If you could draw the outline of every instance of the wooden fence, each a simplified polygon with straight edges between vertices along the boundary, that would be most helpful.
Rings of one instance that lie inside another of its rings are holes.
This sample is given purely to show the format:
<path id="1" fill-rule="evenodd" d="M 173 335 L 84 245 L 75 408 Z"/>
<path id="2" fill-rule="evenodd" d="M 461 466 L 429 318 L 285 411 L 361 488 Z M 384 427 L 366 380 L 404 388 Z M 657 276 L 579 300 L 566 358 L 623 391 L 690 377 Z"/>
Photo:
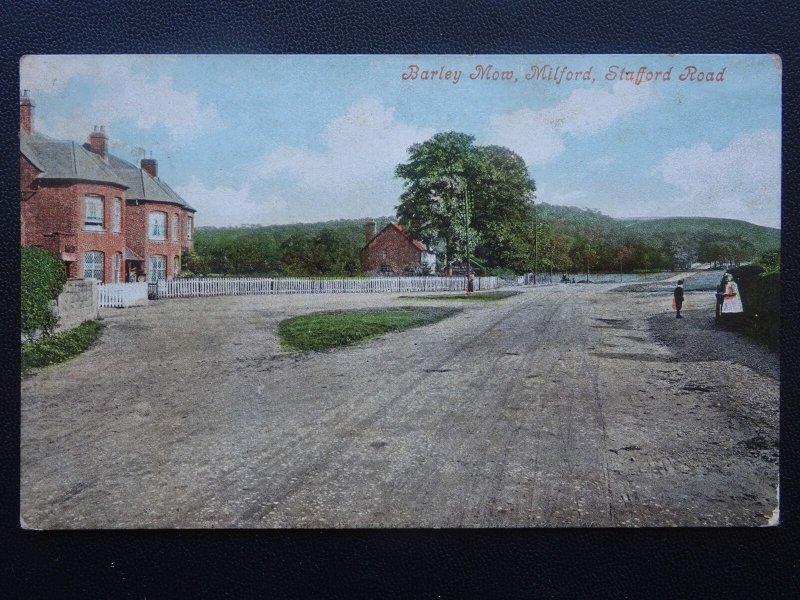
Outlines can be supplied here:
<path id="1" fill-rule="evenodd" d="M 154 297 L 163 298 L 228 295 L 287 294 L 409 292 L 461 291 L 466 289 L 466 277 L 386 277 L 329 279 L 325 278 L 223 278 L 202 278 L 163 280 L 150 285 L 157 290 Z M 499 284 L 496 277 L 481 277 L 474 280 L 474 291 L 497 288 Z"/>
<path id="2" fill-rule="evenodd" d="M 135 283 L 122 283 L 98 284 L 98 307 L 116 307 L 123 308 L 135 305 L 147 303 L 148 295 L 148 284 L 143 282 Z"/>

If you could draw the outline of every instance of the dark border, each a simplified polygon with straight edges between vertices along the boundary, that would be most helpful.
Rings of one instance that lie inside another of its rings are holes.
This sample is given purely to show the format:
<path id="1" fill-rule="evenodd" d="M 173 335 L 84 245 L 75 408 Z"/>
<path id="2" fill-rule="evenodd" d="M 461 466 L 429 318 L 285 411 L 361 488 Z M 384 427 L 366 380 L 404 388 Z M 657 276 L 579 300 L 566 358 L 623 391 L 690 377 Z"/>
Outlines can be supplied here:
<path id="1" fill-rule="evenodd" d="M 0 4 L 0 116 L 0 134 L 5 152 L 0 159 L 0 190 L 3 198 L 0 230 L 3 343 L 2 377 L 11 401 L 3 402 L 0 445 L 4 465 L 3 528 L 11 556 L 2 564 L 8 581 L 27 597 L 72 594 L 139 597 L 205 595 L 352 596 L 357 591 L 371 595 L 453 596 L 638 597 L 647 595 L 736 597 L 785 596 L 798 587 L 797 530 L 797 437 L 796 375 L 798 291 L 798 152 L 798 6 L 791 2 L 733 1 L 722 3 L 582 0 L 577 2 L 492 0 L 327 1 L 240 2 L 233 6 L 210 1 L 109 0 L 29 0 Z M 129 531 L 31 532 L 18 529 L 19 445 L 18 274 L 19 265 L 18 178 L 17 148 L 18 59 L 24 53 L 133 53 L 776 53 L 782 55 L 784 71 L 784 143 L 782 403 L 782 527 L 767 529 L 602 530 L 316 531 Z"/>

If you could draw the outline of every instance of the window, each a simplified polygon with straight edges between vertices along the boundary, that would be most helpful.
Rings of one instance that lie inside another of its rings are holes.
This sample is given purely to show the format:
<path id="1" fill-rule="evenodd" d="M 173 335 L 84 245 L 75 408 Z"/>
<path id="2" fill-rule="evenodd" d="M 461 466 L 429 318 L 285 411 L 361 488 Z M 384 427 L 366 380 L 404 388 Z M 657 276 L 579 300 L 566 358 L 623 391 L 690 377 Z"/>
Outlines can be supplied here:
<path id="1" fill-rule="evenodd" d="M 162 212 L 149 212 L 149 230 L 148 237 L 152 240 L 166 240 L 166 213 Z"/>
<path id="2" fill-rule="evenodd" d="M 161 255 L 151 255 L 149 261 L 149 281 L 154 282 L 166 279 L 166 257 Z"/>
<path id="3" fill-rule="evenodd" d="M 118 284 L 121 280 L 121 262 L 122 255 L 119 253 L 115 253 L 112 258 L 113 282 Z"/>
<path id="4" fill-rule="evenodd" d="M 103 200 L 102 196 L 90 195 L 84 198 L 84 212 L 85 216 L 84 223 L 84 229 L 89 230 L 102 231 L 104 227 L 104 219 Z"/>
<path id="5" fill-rule="evenodd" d="M 180 271 L 180 257 L 175 255 L 174 260 L 174 271 L 173 276 L 177 277 Z"/>
<path id="6" fill-rule="evenodd" d="M 112 230 L 117 233 L 121 232 L 122 209 L 121 202 L 121 198 L 114 198 L 113 206 L 112 225 Z"/>
<path id="7" fill-rule="evenodd" d="M 187 230 L 186 239 L 190 241 L 192 238 L 193 219 L 191 216 L 187 216 Z"/>
<path id="8" fill-rule="evenodd" d="M 179 215 L 174 213 L 172 220 L 172 241 L 179 242 Z"/>
<path id="9" fill-rule="evenodd" d="M 90 279 L 103 280 L 103 252 L 84 252 L 83 263 L 84 279 Z"/>

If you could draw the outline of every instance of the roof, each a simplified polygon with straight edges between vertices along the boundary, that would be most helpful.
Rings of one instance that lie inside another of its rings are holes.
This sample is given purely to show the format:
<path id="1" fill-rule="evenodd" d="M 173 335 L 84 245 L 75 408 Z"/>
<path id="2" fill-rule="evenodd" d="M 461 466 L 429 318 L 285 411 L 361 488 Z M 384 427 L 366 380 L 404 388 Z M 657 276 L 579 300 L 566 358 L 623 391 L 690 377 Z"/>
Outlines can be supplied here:
<path id="1" fill-rule="evenodd" d="M 37 180 L 72 180 L 114 184 L 127 189 L 126 199 L 174 204 L 193 212 L 196 211 L 164 182 L 136 166 L 109 153 L 107 162 L 88 149 L 88 144 L 81 145 L 71 141 L 55 140 L 37 133 L 31 134 L 20 128 L 20 152 L 40 171 Z"/>
<path id="2" fill-rule="evenodd" d="M 141 257 L 132 250 L 126 246 L 123 251 L 123 260 L 128 261 L 143 261 L 143 258 Z"/>
<path id="3" fill-rule="evenodd" d="M 423 252 L 430 252 L 430 251 L 425 244 L 412 238 L 409 232 L 401 225 L 397 223 L 390 223 L 374 236 L 365 246 L 366 249 L 372 242 L 391 228 L 404 235 L 408 242 L 412 244 L 417 249 Z"/>
<path id="4" fill-rule="evenodd" d="M 159 177 L 153 177 L 142 169 L 114 155 L 109 155 L 109 164 L 118 175 L 125 183 L 128 188 L 126 198 L 130 200 L 138 200 L 176 204 L 192 211 L 195 210 L 165 183 Z"/>
<path id="5" fill-rule="evenodd" d="M 45 180 L 72 180 L 108 183 L 122 187 L 127 187 L 110 166 L 104 162 L 101 158 L 72 141 L 56 140 L 37 134 L 30 134 L 22 128 L 20 134 L 20 151 L 41 172 L 36 179 Z"/>

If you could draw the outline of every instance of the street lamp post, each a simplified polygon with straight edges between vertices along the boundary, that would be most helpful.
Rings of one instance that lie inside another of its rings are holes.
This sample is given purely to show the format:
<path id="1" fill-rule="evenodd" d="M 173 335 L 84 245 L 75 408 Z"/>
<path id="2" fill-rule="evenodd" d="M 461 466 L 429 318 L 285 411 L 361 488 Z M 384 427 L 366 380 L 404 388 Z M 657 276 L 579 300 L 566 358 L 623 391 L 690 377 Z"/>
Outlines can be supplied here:
<path id="1" fill-rule="evenodd" d="M 465 223 L 465 236 L 466 252 L 467 270 L 466 274 L 467 282 L 467 292 L 470 292 L 471 282 L 470 283 L 471 270 L 471 266 L 469 242 L 470 212 L 470 208 L 468 188 L 466 178 L 464 181 L 464 201 Z"/>

